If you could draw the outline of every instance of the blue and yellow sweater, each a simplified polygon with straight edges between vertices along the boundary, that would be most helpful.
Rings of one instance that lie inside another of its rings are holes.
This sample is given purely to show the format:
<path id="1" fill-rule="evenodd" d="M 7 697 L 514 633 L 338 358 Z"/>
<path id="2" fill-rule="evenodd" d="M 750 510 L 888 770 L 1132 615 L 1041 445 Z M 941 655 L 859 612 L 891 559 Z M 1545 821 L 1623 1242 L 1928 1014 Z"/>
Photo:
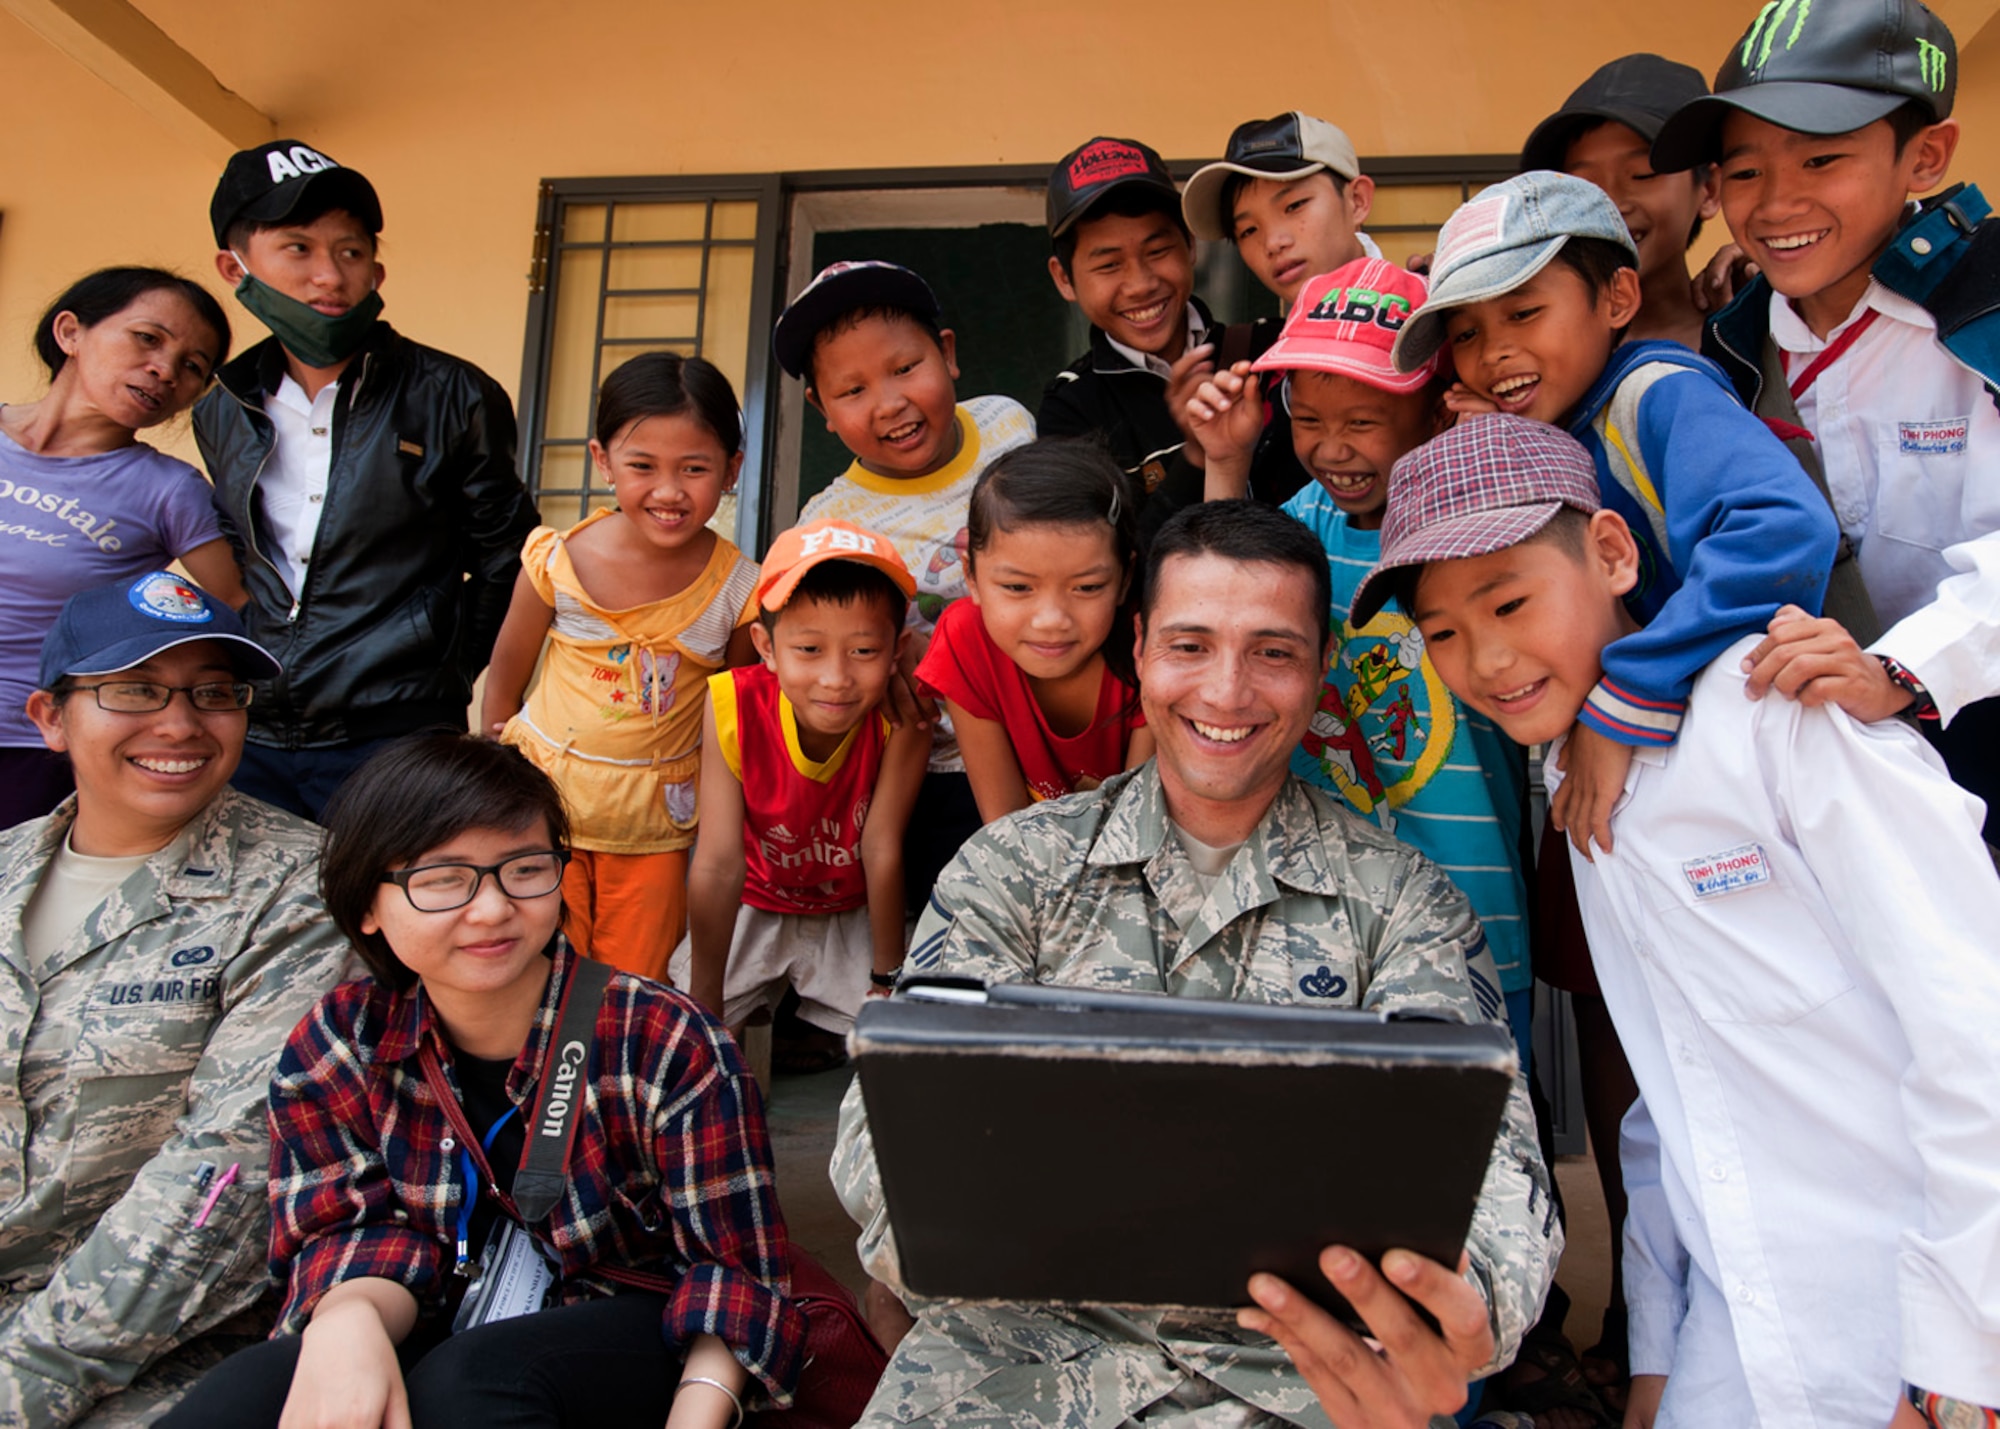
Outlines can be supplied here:
<path id="1" fill-rule="evenodd" d="M 1792 604 L 1819 613 L 1840 536 L 1832 512 L 1803 469 L 1763 422 L 1740 404 L 1721 369 L 1674 342 L 1648 341 L 1623 344 L 1565 424 L 1593 455 L 1604 505 L 1624 516 L 1641 548 L 1640 580 L 1625 602 L 1643 628 L 1605 648 L 1602 680 L 1579 715 L 1582 722 L 1616 741 L 1635 745 L 1667 745 L 1675 739 L 1693 681 L 1714 658 L 1745 635 L 1762 631 L 1781 604 Z"/>

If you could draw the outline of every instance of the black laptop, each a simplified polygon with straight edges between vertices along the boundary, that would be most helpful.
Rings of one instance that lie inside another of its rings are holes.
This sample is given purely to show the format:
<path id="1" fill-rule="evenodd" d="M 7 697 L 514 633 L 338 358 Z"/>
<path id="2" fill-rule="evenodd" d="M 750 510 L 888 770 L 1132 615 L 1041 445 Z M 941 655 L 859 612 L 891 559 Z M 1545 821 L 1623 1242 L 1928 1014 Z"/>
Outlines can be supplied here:
<path id="1" fill-rule="evenodd" d="M 1045 987 L 927 980 L 865 1004 L 850 1036 L 905 1284 L 926 1297 L 1224 1308 L 1246 1303 L 1251 1272 L 1274 1272 L 1334 1312 L 1349 1313 L 1315 1265 L 1322 1247 L 1342 1243 L 1374 1259 L 1398 1246 L 1455 1266 L 1489 1161 L 1517 1064 L 1513 1040 L 1504 1027 L 1341 1011 Z"/>

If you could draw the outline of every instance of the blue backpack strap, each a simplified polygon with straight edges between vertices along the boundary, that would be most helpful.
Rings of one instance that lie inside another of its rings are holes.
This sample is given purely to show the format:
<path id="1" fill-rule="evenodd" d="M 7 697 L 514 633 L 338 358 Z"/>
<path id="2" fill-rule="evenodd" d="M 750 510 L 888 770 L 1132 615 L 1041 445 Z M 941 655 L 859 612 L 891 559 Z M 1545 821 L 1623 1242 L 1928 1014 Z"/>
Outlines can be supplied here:
<path id="1" fill-rule="evenodd" d="M 1890 246 L 1876 262 L 1872 274 L 1889 289 L 1928 308 L 1932 293 L 1965 259 L 1967 249 L 1992 210 L 1977 187 L 1961 185 L 1927 200 L 1898 230 Z"/>
<path id="2" fill-rule="evenodd" d="M 1926 201 L 1918 215 L 1898 232 L 1895 240 L 1875 266 L 1874 275 L 1889 289 L 1923 306 L 1937 321 L 1940 342 L 1955 359 L 1980 376 L 2000 407 L 2000 223 L 1976 186 L 1961 186 Z"/>
<path id="3" fill-rule="evenodd" d="M 2000 407 L 2000 220 L 1988 220 L 1968 239 L 1963 260 L 1936 285 L 1925 305 L 1938 322 L 1939 340 L 1953 357 L 1984 379 L 1989 393 Z"/>

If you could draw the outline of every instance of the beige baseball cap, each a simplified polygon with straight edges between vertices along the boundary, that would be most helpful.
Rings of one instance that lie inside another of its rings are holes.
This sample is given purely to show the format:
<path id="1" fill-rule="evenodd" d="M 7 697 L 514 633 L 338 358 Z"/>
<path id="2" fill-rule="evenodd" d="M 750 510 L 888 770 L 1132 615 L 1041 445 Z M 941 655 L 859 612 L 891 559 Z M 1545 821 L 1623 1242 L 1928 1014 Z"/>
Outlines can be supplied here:
<path id="1" fill-rule="evenodd" d="M 1293 111 L 1269 119 L 1255 120 L 1239 125 L 1230 136 L 1224 158 L 1197 171 L 1182 193 L 1183 216 L 1191 232 L 1208 241 L 1226 241 L 1232 238 L 1230 215 L 1223 211 L 1223 194 L 1233 175 L 1284 182 L 1302 178 L 1325 168 L 1349 181 L 1361 175 L 1355 146 L 1343 130 L 1321 119 Z"/>

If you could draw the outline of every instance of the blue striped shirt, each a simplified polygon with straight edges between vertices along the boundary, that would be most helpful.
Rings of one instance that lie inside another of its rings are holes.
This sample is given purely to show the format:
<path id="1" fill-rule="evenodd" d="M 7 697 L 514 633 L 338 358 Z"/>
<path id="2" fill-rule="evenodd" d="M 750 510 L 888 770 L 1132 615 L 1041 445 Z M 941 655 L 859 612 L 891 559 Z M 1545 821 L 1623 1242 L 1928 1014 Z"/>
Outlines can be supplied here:
<path id="1" fill-rule="evenodd" d="M 1521 847 L 1526 795 L 1526 754 L 1487 720 L 1464 708 L 1441 683 L 1410 620 L 1392 604 L 1359 630 L 1348 622 L 1353 592 L 1381 554 L 1379 532 L 1358 530 L 1317 483 L 1310 483 L 1283 507 L 1313 531 L 1328 556 L 1332 585 L 1332 620 L 1336 647 L 1309 730 L 1291 765 L 1298 775 L 1332 792 L 1440 865 L 1464 893 L 1481 920 L 1506 993 L 1531 988 Z"/>

